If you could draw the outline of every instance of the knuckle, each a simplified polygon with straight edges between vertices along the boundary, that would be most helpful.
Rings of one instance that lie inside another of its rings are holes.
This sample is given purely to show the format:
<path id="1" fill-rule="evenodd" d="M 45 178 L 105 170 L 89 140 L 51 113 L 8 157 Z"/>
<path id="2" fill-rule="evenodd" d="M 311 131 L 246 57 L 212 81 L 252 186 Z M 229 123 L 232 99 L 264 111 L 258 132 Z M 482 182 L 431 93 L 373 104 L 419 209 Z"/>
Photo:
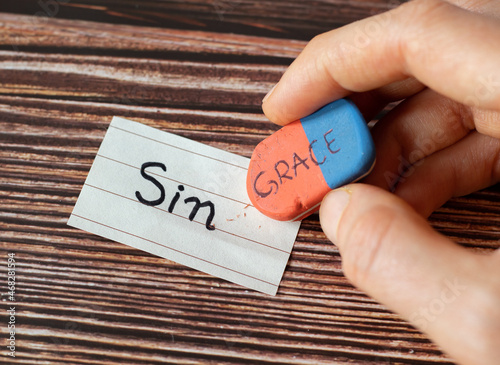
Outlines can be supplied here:
<path id="1" fill-rule="evenodd" d="M 446 113 L 446 118 L 444 118 L 445 128 L 449 130 L 454 130 L 461 129 L 460 133 L 464 133 L 466 134 L 475 129 L 473 112 L 471 108 L 463 104 L 457 102 L 453 100 L 447 98 L 443 98 L 443 106 L 447 112 Z"/>
<path id="2" fill-rule="evenodd" d="M 414 20 L 426 20 L 430 16 L 434 16 L 436 11 L 441 12 L 441 9 L 450 5 L 447 1 L 441 0 L 417 0 L 413 1 L 407 2 L 398 7 L 400 11 L 405 13 L 409 16 Z"/>
<path id="3" fill-rule="evenodd" d="M 314 83 L 314 81 L 317 77 L 317 75 L 322 74 L 323 71 L 328 70 L 328 65 L 329 63 L 324 54 L 328 52 L 328 48 L 326 44 L 326 33 L 317 35 L 311 39 L 296 60 L 292 64 L 293 67 L 298 68 L 302 78 L 300 82 L 306 84 Z"/>
<path id="4" fill-rule="evenodd" d="M 447 2 L 442 0 L 416 0 L 404 4 L 399 7 L 400 15 L 399 19 L 404 22 L 406 30 L 403 37 L 400 38 L 400 46 L 403 57 L 416 59 L 420 59 L 425 56 L 426 52 L 432 43 L 429 37 L 433 35 L 427 30 L 433 29 L 435 24 L 439 24 L 449 11 L 451 5 Z"/>
<path id="5" fill-rule="evenodd" d="M 316 59 L 314 67 L 314 73 L 324 75 L 323 82 L 331 87 L 333 87 L 339 83 L 338 77 L 335 73 L 333 69 L 333 65 L 335 65 L 335 68 L 344 70 L 346 66 L 341 55 L 334 54 L 332 51 L 327 49 L 319 55 Z"/>
<path id="6" fill-rule="evenodd" d="M 344 59 L 344 53 L 337 47 L 337 43 L 341 42 L 336 35 L 335 30 L 315 36 L 308 45 L 314 51 L 313 53 L 310 72 L 314 75 L 322 75 L 324 78 L 322 82 L 335 83 L 336 75 L 334 75 L 334 70 L 339 69 L 346 70 L 347 64 Z"/>
<path id="7" fill-rule="evenodd" d="M 384 265 L 384 253 L 386 246 L 392 244 L 391 237 L 394 226 L 397 222 L 396 211 L 386 206 L 374 206 L 356 218 L 356 222 L 349 228 L 348 232 L 343 232 L 343 239 L 347 242 L 344 252 L 342 252 L 344 274 L 357 286 L 361 288 L 366 287 L 373 278 L 379 277 Z"/>

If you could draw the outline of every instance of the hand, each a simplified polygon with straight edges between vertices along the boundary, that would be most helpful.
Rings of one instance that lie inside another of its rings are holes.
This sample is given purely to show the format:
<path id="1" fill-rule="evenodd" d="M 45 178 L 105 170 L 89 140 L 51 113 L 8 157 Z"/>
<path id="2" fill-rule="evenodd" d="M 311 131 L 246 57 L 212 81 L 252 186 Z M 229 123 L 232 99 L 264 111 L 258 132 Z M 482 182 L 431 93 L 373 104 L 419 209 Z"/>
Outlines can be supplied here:
<path id="1" fill-rule="evenodd" d="M 333 191 L 325 197 L 319 213 L 324 233 L 339 247 L 346 276 L 357 286 L 428 334 L 446 352 L 462 364 L 498 364 L 500 357 L 500 250 L 488 255 L 480 255 L 467 250 L 434 231 L 424 218 L 453 196 L 461 196 L 497 183 L 500 179 L 500 33 L 500 3 L 495 0 L 466 1 L 414 0 L 389 12 L 363 20 L 318 36 L 310 42 L 263 101 L 263 110 L 270 120 L 283 125 L 307 115 L 331 101 L 349 95 L 369 121 L 391 101 L 405 99 L 376 124 L 372 130 L 377 152 L 376 166 L 364 184 L 355 184 Z"/>

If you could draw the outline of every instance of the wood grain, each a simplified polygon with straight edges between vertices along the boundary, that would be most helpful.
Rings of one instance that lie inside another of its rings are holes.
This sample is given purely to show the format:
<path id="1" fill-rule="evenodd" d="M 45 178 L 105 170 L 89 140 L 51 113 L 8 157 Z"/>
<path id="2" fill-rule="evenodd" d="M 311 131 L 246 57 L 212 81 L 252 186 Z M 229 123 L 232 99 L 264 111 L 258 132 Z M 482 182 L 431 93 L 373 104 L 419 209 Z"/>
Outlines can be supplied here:
<path id="1" fill-rule="evenodd" d="M 14 361 L 1 352 L 1 363 L 32 364 L 371 364 L 453 364 L 426 336 L 349 284 L 343 275 L 338 250 L 324 237 L 316 215 L 303 222 L 277 297 L 272 297 L 249 290 L 177 264 L 65 225 L 112 115 L 118 115 L 248 157 L 257 143 L 276 129 L 260 112 L 261 99 L 309 39 L 315 34 L 386 9 L 397 4 L 383 1 L 226 1 L 91 1 L 60 2 L 58 13 L 51 17 L 33 16 L 42 9 L 36 1 L 20 1 L 1 6 L 0 33 L 0 268 L 5 274 L 7 253 L 16 253 L 17 356 Z M 449 202 L 429 218 L 437 230 L 472 250 L 488 252 L 500 246 L 500 191 L 498 186 Z M 2 311 L 2 340 L 6 337 L 7 315 Z"/>
<path id="2" fill-rule="evenodd" d="M 146 26 L 158 28 L 197 30 L 228 34 L 229 33 L 265 36 L 280 38 L 308 40 L 317 34 L 374 14 L 389 10 L 406 0 L 317 0 L 311 3 L 298 0 L 213 0 L 209 1 L 189 0 L 141 1 L 66 0 L 62 1 L 40 0 L 19 0 L 2 4 L 2 11 L 28 15 L 35 15 L 42 20 L 55 17 L 59 18 L 85 20 L 91 19 L 103 23 L 115 23 Z"/>

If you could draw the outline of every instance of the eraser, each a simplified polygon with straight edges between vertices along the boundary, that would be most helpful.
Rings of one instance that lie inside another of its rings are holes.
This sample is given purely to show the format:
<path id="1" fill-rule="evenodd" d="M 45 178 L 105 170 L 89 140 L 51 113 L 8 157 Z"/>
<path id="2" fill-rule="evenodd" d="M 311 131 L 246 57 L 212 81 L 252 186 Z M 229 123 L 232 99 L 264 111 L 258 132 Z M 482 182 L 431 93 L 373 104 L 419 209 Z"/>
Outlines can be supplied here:
<path id="1" fill-rule="evenodd" d="M 310 115 L 285 126 L 258 144 L 252 155 L 247 176 L 247 191 L 252 204 L 261 212 L 267 216 L 277 220 L 286 221 L 300 220 L 317 211 L 323 198 L 330 190 L 361 179 L 371 171 L 375 162 L 375 148 L 370 132 L 364 119 L 357 107 L 349 99 L 341 99 L 327 105 Z"/>

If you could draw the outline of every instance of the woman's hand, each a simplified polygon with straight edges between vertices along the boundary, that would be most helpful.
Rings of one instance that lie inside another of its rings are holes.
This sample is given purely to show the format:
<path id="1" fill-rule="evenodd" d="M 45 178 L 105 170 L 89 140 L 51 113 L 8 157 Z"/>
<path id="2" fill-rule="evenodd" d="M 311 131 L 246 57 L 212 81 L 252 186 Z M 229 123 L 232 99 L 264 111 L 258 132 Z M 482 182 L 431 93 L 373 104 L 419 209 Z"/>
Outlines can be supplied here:
<path id="1" fill-rule="evenodd" d="M 450 355 L 463 364 L 498 364 L 500 357 L 500 250 L 486 256 L 470 252 L 432 230 L 424 218 L 452 197 L 464 195 L 497 183 L 500 179 L 500 5 L 496 0 L 457 0 L 448 2 L 439 0 L 414 0 L 389 12 L 365 19 L 321 35 L 311 41 L 264 100 L 263 109 L 270 120 L 283 125 L 309 114 L 331 101 L 349 95 L 369 121 L 391 101 L 405 99 L 374 126 L 373 135 L 377 151 L 377 164 L 364 184 L 355 184 L 333 191 L 325 197 L 320 212 L 322 227 L 327 236 L 339 246 L 346 276 L 357 286 L 423 330 Z"/>

